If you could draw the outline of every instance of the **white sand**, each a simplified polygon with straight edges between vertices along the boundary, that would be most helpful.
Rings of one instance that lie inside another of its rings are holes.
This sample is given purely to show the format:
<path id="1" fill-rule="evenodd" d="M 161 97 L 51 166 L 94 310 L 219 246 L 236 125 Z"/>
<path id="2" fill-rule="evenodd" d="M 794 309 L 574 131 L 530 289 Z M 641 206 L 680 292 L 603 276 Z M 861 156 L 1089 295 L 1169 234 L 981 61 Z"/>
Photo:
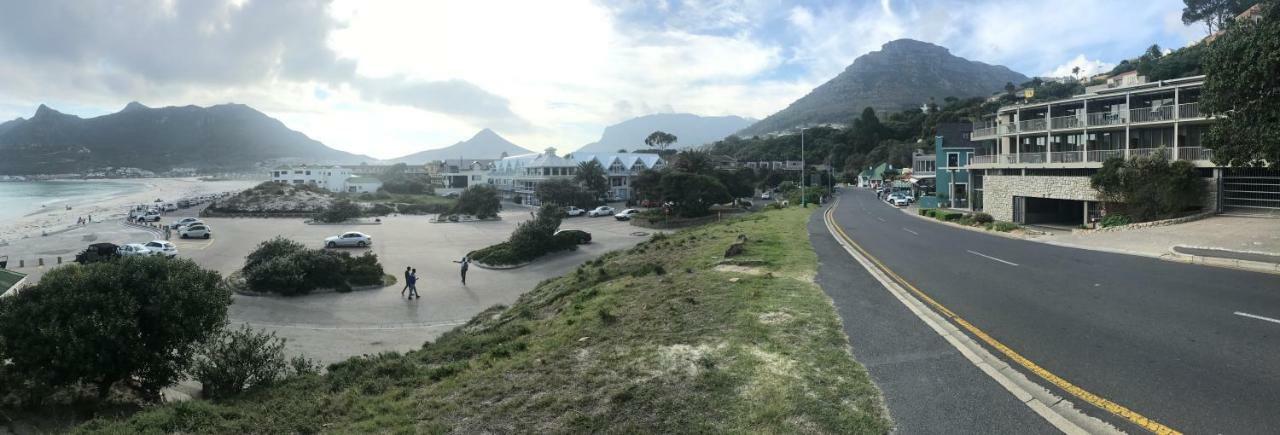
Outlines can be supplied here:
<path id="1" fill-rule="evenodd" d="M 248 180 L 216 181 L 205 182 L 194 178 L 148 178 L 150 179 L 119 180 L 138 183 L 146 187 L 136 192 L 117 195 L 86 204 L 67 204 L 57 202 L 37 212 L 6 222 L 0 222 L 0 245 L 6 241 L 30 237 L 39 237 L 42 233 L 62 230 L 75 225 L 80 217 L 91 216 L 95 222 L 113 219 L 122 219 L 133 205 L 142 204 L 153 204 L 156 198 L 160 198 L 167 202 L 175 202 L 181 198 L 206 194 L 247 189 L 261 182 Z M 73 209 L 67 210 L 65 205 L 70 205 Z"/>

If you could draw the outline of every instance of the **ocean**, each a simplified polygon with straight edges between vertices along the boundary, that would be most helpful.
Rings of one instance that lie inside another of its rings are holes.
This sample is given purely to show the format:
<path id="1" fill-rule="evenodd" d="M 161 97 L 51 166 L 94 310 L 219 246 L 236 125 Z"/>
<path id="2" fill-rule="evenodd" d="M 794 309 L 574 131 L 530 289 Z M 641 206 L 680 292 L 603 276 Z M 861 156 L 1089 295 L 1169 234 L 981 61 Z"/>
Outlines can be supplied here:
<path id="1" fill-rule="evenodd" d="M 146 184 L 133 180 L 55 180 L 51 181 L 0 182 L 0 222 L 5 222 L 45 210 L 50 207 L 58 207 L 88 205 L 110 198 L 139 192 L 147 188 Z"/>

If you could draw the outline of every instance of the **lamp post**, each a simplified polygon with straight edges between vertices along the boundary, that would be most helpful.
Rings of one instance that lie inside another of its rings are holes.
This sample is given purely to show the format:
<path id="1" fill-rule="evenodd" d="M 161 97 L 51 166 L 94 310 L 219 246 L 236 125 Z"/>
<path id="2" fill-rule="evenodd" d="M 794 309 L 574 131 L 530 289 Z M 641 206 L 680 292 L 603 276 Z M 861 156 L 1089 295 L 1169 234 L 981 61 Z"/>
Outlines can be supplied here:
<path id="1" fill-rule="evenodd" d="M 801 128 L 800 132 L 801 140 L 801 151 L 800 155 L 801 159 L 801 175 L 802 207 L 807 209 L 807 181 L 805 178 L 806 173 L 805 169 L 805 146 L 804 133 L 807 128 Z"/>

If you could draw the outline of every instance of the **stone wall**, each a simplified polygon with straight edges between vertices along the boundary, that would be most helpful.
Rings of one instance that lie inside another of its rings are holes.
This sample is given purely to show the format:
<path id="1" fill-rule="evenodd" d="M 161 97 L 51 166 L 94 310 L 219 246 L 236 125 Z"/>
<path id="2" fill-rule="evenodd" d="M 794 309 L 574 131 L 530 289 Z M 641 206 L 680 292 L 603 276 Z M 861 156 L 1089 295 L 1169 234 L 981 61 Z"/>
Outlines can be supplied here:
<path id="1" fill-rule="evenodd" d="M 1090 187 L 1090 176 L 1004 176 L 989 175 L 983 178 L 983 210 L 998 220 L 1013 221 L 1013 197 L 1017 196 L 1071 200 L 1097 201 L 1097 191 Z"/>

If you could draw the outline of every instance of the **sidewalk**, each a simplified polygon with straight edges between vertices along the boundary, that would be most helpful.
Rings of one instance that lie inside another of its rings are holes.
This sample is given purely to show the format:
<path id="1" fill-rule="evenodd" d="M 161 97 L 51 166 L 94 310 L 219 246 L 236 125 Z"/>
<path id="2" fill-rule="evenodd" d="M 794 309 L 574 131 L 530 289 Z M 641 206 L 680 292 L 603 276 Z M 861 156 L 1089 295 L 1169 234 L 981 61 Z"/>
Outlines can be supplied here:
<path id="1" fill-rule="evenodd" d="M 1215 216 L 1206 219 L 1168 226 L 1111 232 L 1062 234 L 1034 237 L 1030 240 L 1072 247 L 1125 253 L 1198 263 L 1280 272 L 1280 263 L 1274 260 L 1280 257 L 1280 219 L 1227 216 Z"/>

